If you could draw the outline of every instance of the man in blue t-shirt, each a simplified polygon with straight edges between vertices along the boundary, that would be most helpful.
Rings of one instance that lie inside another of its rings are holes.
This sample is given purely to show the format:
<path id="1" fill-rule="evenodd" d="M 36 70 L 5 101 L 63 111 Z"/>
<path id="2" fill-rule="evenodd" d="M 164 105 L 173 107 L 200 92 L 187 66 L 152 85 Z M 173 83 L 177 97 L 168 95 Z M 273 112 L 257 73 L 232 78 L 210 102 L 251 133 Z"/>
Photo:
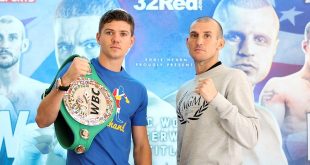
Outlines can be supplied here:
<path id="1" fill-rule="evenodd" d="M 110 91 L 117 91 L 113 95 L 117 101 L 117 119 L 109 123 L 108 126 L 99 132 L 94 139 L 88 151 L 82 154 L 78 154 L 73 151 L 69 150 L 67 157 L 67 164 L 128 164 L 129 155 L 131 144 L 131 134 L 133 139 L 134 149 L 134 156 L 135 164 L 151 164 L 151 152 L 148 140 L 146 127 L 147 123 L 146 115 L 147 99 L 147 93 L 145 87 L 140 83 L 127 74 L 122 65 L 125 55 L 132 46 L 134 42 L 134 21 L 131 15 L 123 10 L 115 9 L 107 12 L 101 17 L 99 25 L 99 30 L 96 36 L 97 41 L 100 46 L 99 58 L 93 58 L 90 62 L 83 58 L 75 58 L 70 65 L 67 65 L 61 72 L 59 82 L 60 86 L 67 86 L 81 76 L 85 76 L 91 71 L 89 62 L 93 65 L 99 77 L 106 85 Z M 36 121 L 39 127 L 47 127 L 55 122 L 60 108 L 60 104 L 63 98 L 65 92 L 61 89 L 55 87 L 41 102 L 37 112 Z"/>

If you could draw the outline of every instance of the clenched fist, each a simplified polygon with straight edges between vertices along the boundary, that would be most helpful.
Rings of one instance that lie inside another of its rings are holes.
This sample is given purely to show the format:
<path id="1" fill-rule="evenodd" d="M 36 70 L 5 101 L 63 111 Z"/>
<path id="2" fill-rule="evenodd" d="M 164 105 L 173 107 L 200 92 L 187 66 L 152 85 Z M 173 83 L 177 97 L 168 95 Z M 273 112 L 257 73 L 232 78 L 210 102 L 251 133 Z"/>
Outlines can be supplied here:
<path id="1" fill-rule="evenodd" d="M 208 102 L 210 102 L 214 99 L 218 92 L 214 84 L 212 79 L 210 78 L 205 78 L 207 79 L 199 80 L 196 88 L 196 93 L 200 95 Z"/>
<path id="2" fill-rule="evenodd" d="M 90 63 L 88 59 L 81 57 L 75 57 L 66 73 L 64 75 L 61 79 L 62 83 L 62 85 L 67 86 L 72 82 L 74 81 L 79 77 L 84 76 L 91 73 Z"/>

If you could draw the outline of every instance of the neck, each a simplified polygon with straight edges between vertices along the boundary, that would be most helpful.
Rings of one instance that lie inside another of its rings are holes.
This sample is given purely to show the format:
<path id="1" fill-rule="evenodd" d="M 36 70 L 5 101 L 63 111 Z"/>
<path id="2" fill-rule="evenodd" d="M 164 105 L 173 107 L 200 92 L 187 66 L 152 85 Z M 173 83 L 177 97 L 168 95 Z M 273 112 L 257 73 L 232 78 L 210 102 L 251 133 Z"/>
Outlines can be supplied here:
<path id="1" fill-rule="evenodd" d="M 195 64 L 196 74 L 198 75 L 205 72 L 209 69 L 215 64 L 219 61 L 218 60 L 216 61 L 208 61 L 204 60 L 206 61 L 198 61 L 200 62 L 196 61 Z"/>
<path id="2" fill-rule="evenodd" d="M 309 81 L 310 83 L 310 63 L 309 58 L 308 60 L 306 57 L 305 62 L 302 68 L 299 72 L 300 72 L 302 78 Z"/>
<path id="3" fill-rule="evenodd" d="M 13 84 L 19 80 L 16 79 L 18 79 L 20 75 L 19 73 L 19 69 L 18 64 L 15 65 L 9 68 L 5 69 L 0 68 L 0 87 L 3 87 L 14 86 Z"/>
<path id="4" fill-rule="evenodd" d="M 114 72 L 120 72 L 121 70 L 123 59 L 112 59 L 107 57 L 103 55 L 100 55 L 99 58 L 99 63 L 103 66 L 109 70 L 113 71 Z"/>

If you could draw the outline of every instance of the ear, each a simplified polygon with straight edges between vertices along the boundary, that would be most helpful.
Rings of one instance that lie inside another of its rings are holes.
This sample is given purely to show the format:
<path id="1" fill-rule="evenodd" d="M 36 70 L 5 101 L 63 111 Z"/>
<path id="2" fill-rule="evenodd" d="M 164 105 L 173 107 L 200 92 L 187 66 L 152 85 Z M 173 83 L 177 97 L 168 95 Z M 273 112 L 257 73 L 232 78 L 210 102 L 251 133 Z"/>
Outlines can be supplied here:
<path id="1" fill-rule="evenodd" d="M 132 47 L 135 42 L 135 37 L 134 34 L 131 38 L 131 43 L 130 47 Z"/>
<path id="2" fill-rule="evenodd" d="M 224 47 L 225 43 L 225 40 L 222 38 L 221 38 L 217 41 L 219 41 L 218 46 L 218 50 L 220 50 Z"/>
<path id="3" fill-rule="evenodd" d="M 189 50 L 188 40 L 188 36 L 186 39 L 186 45 Z"/>
<path id="4" fill-rule="evenodd" d="M 96 40 L 98 44 L 99 46 L 100 44 L 100 35 L 98 31 L 96 34 Z"/>
<path id="5" fill-rule="evenodd" d="M 310 43 L 307 42 L 310 42 L 310 41 L 304 40 L 302 42 L 302 49 L 304 53 L 310 53 L 310 47 L 309 49 Z"/>
<path id="6" fill-rule="evenodd" d="M 21 52 L 23 53 L 27 51 L 30 45 L 30 43 L 29 39 L 25 38 L 26 39 L 23 39 L 21 48 Z"/>

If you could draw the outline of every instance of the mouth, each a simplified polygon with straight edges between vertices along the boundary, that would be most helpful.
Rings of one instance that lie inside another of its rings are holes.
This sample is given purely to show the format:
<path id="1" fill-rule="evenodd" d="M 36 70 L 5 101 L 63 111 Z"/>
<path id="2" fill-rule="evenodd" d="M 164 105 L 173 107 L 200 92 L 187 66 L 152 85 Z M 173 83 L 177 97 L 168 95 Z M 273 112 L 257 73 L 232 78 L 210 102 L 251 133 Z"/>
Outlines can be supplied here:
<path id="1" fill-rule="evenodd" d="M 200 48 L 197 48 L 193 50 L 196 52 L 205 52 L 205 50 Z"/>
<path id="2" fill-rule="evenodd" d="M 256 70 L 256 67 L 254 65 L 247 63 L 243 63 L 239 64 L 232 66 L 237 69 L 243 70 L 245 72 L 249 72 L 253 70 Z"/>
<path id="3" fill-rule="evenodd" d="M 112 46 L 109 48 L 114 49 L 119 49 L 120 51 L 121 47 L 117 46 Z"/>
<path id="4" fill-rule="evenodd" d="M 1 57 L 6 56 L 12 56 L 12 54 L 6 51 L 0 51 L 0 56 L 3 56 Z"/>

